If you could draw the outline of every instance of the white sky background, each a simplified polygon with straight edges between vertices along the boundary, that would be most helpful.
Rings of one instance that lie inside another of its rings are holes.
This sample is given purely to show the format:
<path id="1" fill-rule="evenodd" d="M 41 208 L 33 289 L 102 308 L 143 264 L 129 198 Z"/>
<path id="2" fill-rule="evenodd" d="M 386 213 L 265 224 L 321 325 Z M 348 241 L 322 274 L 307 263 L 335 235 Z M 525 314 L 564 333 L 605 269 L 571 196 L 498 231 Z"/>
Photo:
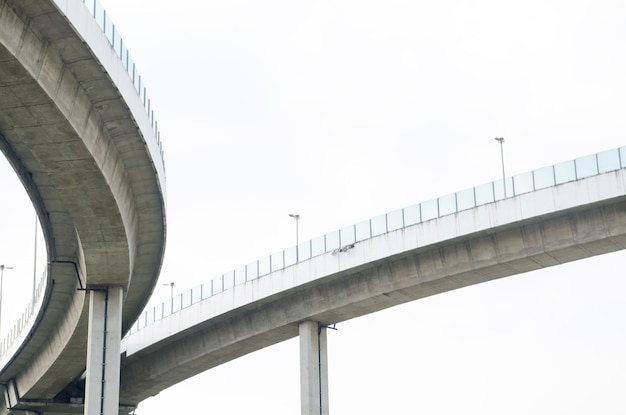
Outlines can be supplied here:
<path id="1" fill-rule="evenodd" d="M 507 176 L 626 144 L 626 24 L 626 3 L 619 1 L 474 1 L 417 2 L 405 1 L 223 1 L 101 0 L 123 37 L 149 90 L 164 142 L 168 183 L 167 250 L 160 283 L 176 282 L 176 293 L 294 244 L 295 224 L 289 213 L 300 213 L 300 240 L 306 240 L 374 216 L 501 177 L 500 148 L 494 137 L 505 137 L 504 154 Z M 329 333 L 330 407 L 332 414 L 569 414 L 623 414 L 626 410 L 626 359 L 624 253 L 618 253 L 451 292 L 343 323 Z M 195 413 L 283 415 L 299 413 L 298 343 L 297 338 L 228 363 L 180 384 L 139 405 L 137 415 Z M 32 289 L 34 215 L 20 187 L 3 161 L 0 172 L 0 262 L 16 268 L 5 272 L 1 331 L 16 319 Z M 156 286 L 152 303 L 168 299 L 169 287 Z"/>

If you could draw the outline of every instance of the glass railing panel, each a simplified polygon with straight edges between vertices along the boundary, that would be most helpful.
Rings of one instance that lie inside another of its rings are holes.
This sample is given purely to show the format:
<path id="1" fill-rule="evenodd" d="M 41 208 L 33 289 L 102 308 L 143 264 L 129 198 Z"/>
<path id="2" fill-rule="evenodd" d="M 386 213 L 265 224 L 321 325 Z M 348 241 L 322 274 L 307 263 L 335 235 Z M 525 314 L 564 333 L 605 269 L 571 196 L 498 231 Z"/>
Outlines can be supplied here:
<path id="1" fill-rule="evenodd" d="M 598 169 L 599 173 L 604 173 L 620 169 L 620 158 L 618 150 L 608 150 L 597 154 Z"/>
<path id="2" fill-rule="evenodd" d="M 104 32 L 110 44 L 114 47 L 114 26 L 110 18 L 106 12 L 105 11 L 104 17 L 105 21 L 105 25 Z"/>
<path id="3" fill-rule="evenodd" d="M 191 293 L 192 291 L 192 303 L 195 303 L 193 304 L 200 302 L 202 299 L 202 286 L 199 286 L 192 288 Z"/>
<path id="4" fill-rule="evenodd" d="M 172 313 L 173 313 L 177 312 L 181 310 L 182 302 L 182 294 L 179 294 L 174 297 Z"/>
<path id="5" fill-rule="evenodd" d="M 476 206 L 485 205 L 483 204 L 491 203 L 495 201 L 495 197 L 493 188 L 495 183 L 491 182 L 482 185 L 476 186 L 474 189 L 476 201 Z"/>
<path id="6" fill-rule="evenodd" d="M 154 307 L 155 321 L 158 321 L 162 319 L 163 317 L 163 305 L 162 303 Z"/>
<path id="7" fill-rule="evenodd" d="M 506 181 L 506 193 L 505 197 L 511 197 L 517 195 L 516 190 L 514 186 L 513 179 L 512 177 L 507 177 L 505 183 Z"/>
<path id="8" fill-rule="evenodd" d="M 114 49 L 116 53 L 122 62 L 123 64 L 122 51 L 122 40 L 118 31 L 117 31 L 115 25 L 113 28 L 113 43 Z"/>
<path id="9" fill-rule="evenodd" d="M 421 203 L 421 215 L 422 221 L 430 220 L 439 217 L 438 210 L 438 203 L 437 199 L 434 199 Z"/>
<path id="10" fill-rule="evenodd" d="M 413 225 L 421 222 L 420 204 L 415 204 L 417 205 L 410 206 L 403 209 L 404 222 L 405 226 Z"/>
<path id="11" fill-rule="evenodd" d="M 285 251 L 281 251 L 271 255 L 271 271 L 273 272 L 284 268 L 285 266 Z M 294 249 L 293 256 L 293 263 L 295 263 L 295 251 Z"/>
<path id="12" fill-rule="evenodd" d="M 326 247 L 327 251 L 331 251 L 339 248 L 340 246 L 340 238 L 339 231 L 335 231 L 325 235 L 326 237 Z"/>
<path id="13" fill-rule="evenodd" d="M 143 318 L 145 318 L 145 324 L 148 325 L 152 324 L 154 321 L 154 317 L 153 308 L 151 308 L 149 309 L 144 311 L 142 319 Z"/>
<path id="14" fill-rule="evenodd" d="M 355 224 L 355 237 L 356 241 L 362 241 L 371 238 L 371 229 L 370 220 L 366 220 Z"/>
<path id="15" fill-rule="evenodd" d="M 136 72 L 135 67 L 135 63 L 129 53 L 128 56 L 128 73 L 132 83 L 135 85 L 135 76 Z"/>
<path id="16" fill-rule="evenodd" d="M 494 197 L 496 201 L 504 199 L 506 194 L 507 194 L 505 186 L 505 180 L 503 179 L 499 179 L 501 180 L 494 181 L 493 186 L 494 193 Z"/>
<path id="17" fill-rule="evenodd" d="M 533 173 L 534 186 L 535 190 L 551 187 L 555 185 L 555 181 L 554 166 L 549 166 L 534 170 Z"/>
<path id="18" fill-rule="evenodd" d="M 85 0 L 84 3 L 93 18 L 95 15 L 95 0 Z"/>
<path id="19" fill-rule="evenodd" d="M 576 180 L 576 169 L 574 161 L 570 159 L 570 161 L 565 162 L 554 165 L 554 171 L 556 184 L 562 184 L 567 182 Z"/>
<path id="20" fill-rule="evenodd" d="M 576 175 L 577 179 L 593 176 L 598 174 L 598 168 L 596 156 L 595 154 L 583 157 L 582 157 L 575 160 L 576 171 Z"/>
<path id="21" fill-rule="evenodd" d="M 457 211 L 459 211 L 474 208 L 476 205 L 474 193 L 474 188 L 470 188 L 457 192 L 456 195 Z"/>
<path id="22" fill-rule="evenodd" d="M 355 227 L 354 225 L 346 227 L 340 229 L 340 242 L 341 246 L 350 245 L 348 244 L 353 244 L 356 242 L 356 238 Z"/>
<path id="23" fill-rule="evenodd" d="M 173 308 L 173 299 L 169 299 L 171 300 L 168 300 L 162 304 L 163 310 L 163 316 L 166 317 L 170 315 L 171 315 Z"/>
<path id="24" fill-rule="evenodd" d="M 120 53 L 122 63 L 126 71 L 128 71 L 128 51 L 125 44 L 121 40 L 120 45 L 121 48 Z"/>
<path id="25" fill-rule="evenodd" d="M 137 68 L 136 65 L 134 65 L 135 69 L 135 81 L 134 85 L 137 92 L 139 94 L 142 88 L 141 81 L 141 75 L 137 72 Z"/>
<path id="26" fill-rule="evenodd" d="M 403 228 L 404 226 L 403 209 L 398 210 L 394 211 L 387 214 L 387 226 L 388 232 Z"/>
<path id="27" fill-rule="evenodd" d="M 234 270 L 234 281 L 235 285 L 239 285 L 245 283 L 246 279 L 246 272 L 245 265 L 244 267 L 240 267 Z"/>
<path id="28" fill-rule="evenodd" d="M 156 321 L 155 312 L 155 308 L 153 307 L 147 311 L 147 324 L 152 324 Z"/>
<path id="29" fill-rule="evenodd" d="M 320 255 L 326 252 L 325 244 L 325 240 L 324 236 L 319 236 L 321 237 L 314 238 L 311 242 L 312 256 L 315 256 Z"/>
<path id="30" fill-rule="evenodd" d="M 450 194 L 438 198 L 439 216 L 451 214 L 457 212 L 456 203 L 456 194 Z"/>
<path id="31" fill-rule="evenodd" d="M 258 267 L 259 277 L 269 274 L 271 271 L 271 265 L 270 260 L 271 262 L 271 257 L 267 257 L 260 259 L 258 262 Z"/>
<path id="32" fill-rule="evenodd" d="M 287 249 L 283 251 L 284 259 L 284 267 L 290 266 L 296 264 L 298 260 L 297 251 L 296 246 L 288 248 Z"/>
<path id="33" fill-rule="evenodd" d="M 246 277 L 248 281 L 252 280 L 257 279 L 259 275 L 258 270 L 258 261 L 253 262 L 246 265 Z"/>
<path id="34" fill-rule="evenodd" d="M 192 303 L 192 294 L 191 290 L 189 290 L 184 292 L 180 295 L 182 296 L 181 301 L 181 307 L 184 308 L 189 307 Z"/>
<path id="35" fill-rule="evenodd" d="M 301 261 L 306 260 L 311 258 L 311 245 L 310 241 L 306 241 L 299 244 L 298 245 L 298 261 Z"/>
<path id="36" fill-rule="evenodd" d="M 372 218 L 370 221 L 372 237 L 376 236 L 381 235 L 387 232 L 387 230 L 386 215 L 379 215 L 379 216 Z"/>
<path id="37" fill-rule="evenodd" d="M 504 188 L 502 184 L 502 179 L 493 182 L 493 191 L 495 200 L 500 200 L 515 196 L 517 193 L 515 189 L 515 185 L 513 183 L 513 177 L 507 177 L 504 181 Z"/>
<path id="38" fill-rule="evenodd" d="M 210 281 L 203 283 L 201 287 L 201 291 L 202 297 L 201 297 L 203 300 L 213 295 L 212 288 L 212 282 Z"/>
<path id="39" fill-rule="evenodd" d="M 97 1 L 96 0 L 95 7 L 94 18 L 102 30 L 104 31 L 105 27 L 105 11 L 102 5 Z"/>
<path id="40" fill-rule="evenodd" d="M 621 147 L 619 148 L 620 164 L 622 168 L 626 168 L 626 147 Z"/>
<path id="41" fill-rule="evenodd" d="M 139 96 L 139 100 L 141 101 L 141 105 L 144 105 L 143 98 L 143 91 L 144 89 L 143 85 L 143 81 L 141 79 L 141 75 L 137 74 L 137 85 L 138 85 L 137 89 L 137 93 Z"/>
<path id="42" fill-rule="evenodd" d="M 234 271 L 231 271 L 224 274 L 223 273 L 224 290 L 231 289 L 234 285 Z"/>
<path id="43" fill-rule="evenodd" d="M 513 181 L 516 195 L 517 195 L 534 191 L 533 172 L 528 172 L 517 175 L 513 177 Z"/>
<path id="44" fill-rule="evenodd" d="M 215 277 L 212 281 L 212 295 L 218 294 L 224 290 L 223 276 Z"/>

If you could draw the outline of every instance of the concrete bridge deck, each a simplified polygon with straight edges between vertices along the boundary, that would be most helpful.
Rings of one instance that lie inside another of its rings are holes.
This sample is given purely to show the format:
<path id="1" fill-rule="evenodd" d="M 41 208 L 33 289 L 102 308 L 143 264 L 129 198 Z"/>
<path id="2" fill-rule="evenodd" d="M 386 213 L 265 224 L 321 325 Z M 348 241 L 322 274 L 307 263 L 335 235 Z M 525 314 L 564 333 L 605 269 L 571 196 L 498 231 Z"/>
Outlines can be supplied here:
<path id="1" fill-rule="evenodd" d="M 390 213 L 300 244 L 298 248 L 301 261 L 295 262 L 295 247 L 230 272 L 145 312 L 124 340 L 122 364 L 122 400 L 132 405 L 182 380 L 240 356 L 298 335 L 300 322 L 311 320 L 329 325 L 438 293 L 622 249 L 626 246 L 626 171 L 623 163 L 626 147 L 540 169 L 507 179 L 509 197 L 505 197 L 501 181 L 490 183 Z"/>
<path id="2" fill-rule="evenodd" d="M 90 309 L 98 292 L 108 292 L 107 297 L 123 306 L 118 315 L 119 327 L 109 324 L 109 332 L 119 335 L 127 330 L 145 307 L 158 277 L 165 245 L 165 172 L 156 123 L 140 77 L 119 36 L 103 11 L 96 9 L 97 2 L 53 0 L 1 0 L 0 5 L 0 148 L 24 185 L 33 203 L 43 229 L 48 257 L 47 286 L 32 322 L 1 358 L 0 384 L 6 385 L 2 413 L 10 406 L 17 410 L 24 401 L 33 406 L 67 405 L 72 397 L 72 386 L 85 372 L 90 336 Z"/>
<path id="3" fill-rule="evenodd" d="M 100 291 L 111 287 L 121 294 L 118 335 L 134 327 L 122 343 L 120 413 L 127 413 L 140 401 L 180 381 L 222 363 L 302 333 L 302 326 L 333 324 L 427 296 L 524 272 L 625 248 L 626 238 L 624 149 L 603 152 L 449 195 L 345 228 L 235 270 L 181 296 L 179 301 L 141 313 L 156 282 L 164 249 L 165 227 L 164 167 L 150 101 L 117 30 L 96 1 L 84 3 L 63 0 L 0 0 L 0 146 L 31 196 L 43 226 L 49 258 L 48 284 L 30 324 L 0 359 L 0 381 L 5 387 L 3 409 L 41 413 L 79 413 L 86 411 L 83 373 L 89 361 L 90 313 Z"/>

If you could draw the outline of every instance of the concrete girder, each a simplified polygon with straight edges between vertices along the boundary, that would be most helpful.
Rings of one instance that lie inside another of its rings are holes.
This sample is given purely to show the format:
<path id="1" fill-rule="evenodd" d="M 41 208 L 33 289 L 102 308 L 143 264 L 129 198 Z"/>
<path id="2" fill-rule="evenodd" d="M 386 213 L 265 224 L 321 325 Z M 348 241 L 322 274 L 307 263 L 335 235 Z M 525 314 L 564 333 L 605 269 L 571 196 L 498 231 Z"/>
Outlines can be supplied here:
<path id="1" fill-rule="evenodd" d="M 122 82 L 132 94 L 122 94 L 111 77 L 121 65 L 105 36 L 80 2 L 72 3 L 60 2 L 68 9 L 61 13 L 59 3 L 53 0 L 0 0 L 0 147 L 24 185 L 34 205 L 43 229 L 48 255 L 48 285 L 44 303 L 28 339 L 10 359 L 4 359 L 0 375 L 0 382 L 11 384 L 14 400 L 10 403 L 23 410 L 44 406 L 52 413 L 75 410 L 55 400 L 64 388 L 78 378 L 85 369 L 88 304 L 83 288 L 116 286 L 124 288 L 124 306 L 121 318 L 122 330 L 127 329 L 136 319 L 148 300 L 158 277 L 165 243 L 165 185 L 155 163 L 162 163 L 162 158 L 155 158 L 146 141 L 153 139 L 147 114 L 126 78 Z M 75 13 L 69 21 L 65 12 Z"/>
<path id="2" fill-rule="evenodd" d="M 318 278 L 311 276 L 309 282 L 296 285 L 277 294 L 240 306 L 197 323 L 185 330 L 169 334 L 167 338 L 122 356 L 122 384 L 120 402 L 132 406 L 170 386 L 199 373 L 252 352 L 299 335 L 299 325 L 305 321 L 314 321 L 327 326 L 411 301 L 452 290 L 517 274 L 626 248 L 626 197 L 621 197 L 578 209 L 539 216 L 534 219 L 504 225 L 422 246 L 395 255 L 383 255 L 378 259 Z M 390 238 L 399 241 L 415 238 L 417 230 L 408 228 L 395 231 L 396 235 L 381 236 L 381 241 Z M 367 242 L 354 247 L 347 255 L 353 258 L 369 258 Z M 231 297 L 236 294 L 228 290 L 199 305 L 211 310 L 211 299 L 220 302 L 220 296 Z M 261 280 L 253 280 L 240 288 L 257 290 Z M 298 273 L 297 267 L 302 266 L 309 272 L 313 264 L 303 263 L 294 266 L 293 273 Z M 164 319 L 153 326 L 170 327 Z M 185 318 L 183 309 L 178 317 L 181 323 Z M 328 252 L 327 257 L 335 261 L 340 260 Z"/>

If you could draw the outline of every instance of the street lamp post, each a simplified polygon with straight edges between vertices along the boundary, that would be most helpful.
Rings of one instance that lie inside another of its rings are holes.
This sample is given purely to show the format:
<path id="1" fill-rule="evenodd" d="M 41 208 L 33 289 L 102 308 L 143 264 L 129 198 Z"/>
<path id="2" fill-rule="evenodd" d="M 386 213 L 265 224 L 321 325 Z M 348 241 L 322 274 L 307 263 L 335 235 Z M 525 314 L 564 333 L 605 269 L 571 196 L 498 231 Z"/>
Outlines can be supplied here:
<path id="1" fill-rule="evenodd" d="M 1 314 L 2 306 L 1 308 L 2 300 L 2 296 L 3 278 L 4 270 L 7 269 L 13 269 L 13 267 L 10 267 L 3 264 L 0 264 L 0 330 L 1 328 Z M 0 331 L 0 336 L 1 334 L 1 329 Z"/>
<path id="2" fill-rule="evenodd" d="M 503 137 L 497 137 L 494 139 L 500 143 L 501 153 L 502 174 L 503 185 L 504 195 L 505 199 L 507 197 L 506 192 L 505 168 L 504 165 L 503 147 L 504 139 Z"/>
<path id="3" fill-rule="evenodd" d="M 298 214 L 289 214 L 290 217 L 294 218 L 296 225 L 296 262 L 300 261 L 299 260 L 298 251 L 299 238 L 298 231 L 298 222 L 300 218 L 300 215 Z"/>
<path id="4" fill-rule="evenodd" d="M 35 303 L 36 291 L 37 269 L 37 243 L 38 223 L 38 219 L 36 215 L 35 214 L 35 219 L 34 242 L 34 249 L 33 272 L 33 276 L 32 297 L 32 301 L 33 307 Z"/>
<path id="5" fill-rule="evenodd" d="M 173 295 L 175 283 L 173 282 L 169 282 L 171 283 L 161 284 L 164 286 L 169 286 L 170 288 L 170 297 L 171 309 L 171 313 L 173 313 L 174 306 L 173 299 Z"/>

